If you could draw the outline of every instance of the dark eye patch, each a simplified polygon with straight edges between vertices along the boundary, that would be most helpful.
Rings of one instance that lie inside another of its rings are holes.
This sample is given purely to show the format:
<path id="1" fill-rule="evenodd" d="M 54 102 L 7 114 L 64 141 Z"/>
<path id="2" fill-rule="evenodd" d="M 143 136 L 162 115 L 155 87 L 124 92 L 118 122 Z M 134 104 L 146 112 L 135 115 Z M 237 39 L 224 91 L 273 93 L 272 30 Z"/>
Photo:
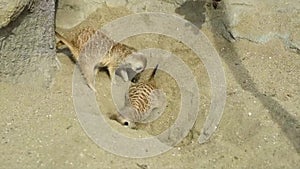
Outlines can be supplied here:
<path id="1" fill-rule="evenodd" d="M 140 71 L 144 68 L 142 67 L 138 67 L 137 66 L 136 71 Z"/>
<path id="2" fill-rule="evenodd" d="M 130 123 L 126 121 L 123 123 L 124 126 L 128 126 L 129 124 Z"/>
<path id="3" fill-rule="evenodd" d="M 139 80 L 141 76 L 141 73 L 136 74 L 132 79 L 131 82 L 133 83 L 137 83 Z"/>

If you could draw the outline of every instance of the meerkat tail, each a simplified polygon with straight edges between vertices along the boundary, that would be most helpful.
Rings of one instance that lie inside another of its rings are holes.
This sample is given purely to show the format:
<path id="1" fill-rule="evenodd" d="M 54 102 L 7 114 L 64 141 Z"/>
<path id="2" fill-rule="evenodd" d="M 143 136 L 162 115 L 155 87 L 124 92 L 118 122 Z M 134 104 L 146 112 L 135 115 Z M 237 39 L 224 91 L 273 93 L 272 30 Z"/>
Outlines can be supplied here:
<path id="1" fill-rule="evenodd" d="M 158 63 L 152 72 L 148 80 L 149 81 L 150 81 L 154 78 L 158 68 Z"/>
<path id="2" fill-rule="evenodd" d="M 59 33 L 56 31 L 55 30 L 55 34 L 59 41 L 63 42 L 67 47 L 68 47 L 72 54 L 74 59 L 75 59 L 76 63 L 78 61 L 79 53 L 76 49 L 76 47 L 64 37 Z"/>

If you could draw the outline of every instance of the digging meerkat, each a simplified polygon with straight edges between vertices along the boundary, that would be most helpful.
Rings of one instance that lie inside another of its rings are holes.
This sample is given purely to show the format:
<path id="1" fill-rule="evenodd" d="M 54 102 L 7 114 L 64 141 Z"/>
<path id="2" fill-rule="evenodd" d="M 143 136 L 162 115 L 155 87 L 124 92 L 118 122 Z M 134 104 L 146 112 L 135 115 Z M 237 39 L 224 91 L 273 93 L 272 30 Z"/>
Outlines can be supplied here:
<path id="1" fill-rule="evenodd" d="M 70 50 L 73 55 L 73 59 L 78 65 L 82 74 L 86 81 L 88 86 L 94 91 L 97 92 L 94 86 L 96 70 L 94 69 L 98 68 L 107 67 L 111 80 L 115 83 L 115 74 L 121 77 L 124 81 L 128 81 L 132 78 L 137 74 L 143 71 L 147 64 L 147 59 L 142 53 L 138 53 L 137 50 L 124 44 L 118 43 L 114 41 L 107 36 L 101 31 L 96 31 L 90 28 L 85 28 L 80 31 L 74 40 L 70 41 L 57 32 L 55 32 L 57 39 L 65 44 Z"/>
<path id="2" fill-rule="evenodd" d="M 162 112 L 166 105 L 166 98 L 164 92 L 160 89 L 158 89 L 157 85 L 154 79 L 158 66 L 158 64 L 153 71 L 151 75 L 148 80 L 134 83 L 130 86 L 128 91 L 125 96 L 125 103 L 124 107 L 120 109 L 120 111 L 116 114 L 111 115 L 110 119 L 115 120 L 123 125 L 131 128 L 135 128 L 137 123 L 147 123 L 156 119 L 160 116 Z"/>

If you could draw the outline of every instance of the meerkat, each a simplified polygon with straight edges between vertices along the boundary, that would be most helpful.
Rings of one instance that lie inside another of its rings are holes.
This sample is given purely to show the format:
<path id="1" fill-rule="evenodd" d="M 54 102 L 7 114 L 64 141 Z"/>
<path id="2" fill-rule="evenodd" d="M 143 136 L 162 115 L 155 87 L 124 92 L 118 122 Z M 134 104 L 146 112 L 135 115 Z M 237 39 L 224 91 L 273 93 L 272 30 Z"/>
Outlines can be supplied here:
<path id="1" fill-rule="evenodd" d="M 160 108 L 164 108 L 166 105 L 166 100 L 164 92 L 160 89 L 158 89 L 156 82 L 154 79 L 158 66 L 158 64 L 153 71 L 151 75 L 148 80 L 135 83 L 132 83 L 128 91 L 125 96 L 125 103 L 124 107 L 120 109 L 120 111 L 116 114 L 111 115 L 110 119 L 115 120 L 121 124 L 128 127 L 132 128 L 136 128 L 136 123 L 146 123 L 154 120 L 159 117 L 162 112 L 158 112 Z"/>
<path id="2" fill-rule="evenodd" d="M 142 53 L 138 53 L 137 50 L 124 44 L 118 43 L 114 41 L 107 36 L 101 31 L 96 31 L 90 28 L 86 28 L 81 30 L 75 38 L 74 40 L 70 41 L 57 32 L 55 32 L 57 39 L 65 44 L 70 50 L 73 56 L 74 61 L 78 64 L 82 74 L 86 81 L 88 86 L 95 92 L 97 91 L 94 86 L 96 70 L 94 69 L 99 68 L 106 67 L 109 73 L 109 75 L 112 81 L 115 82 L 115 74 L 119 75 L 124 81 L 128 81 L 128 80 L 144 70 L 147 64 L 147 59 Z M 129 74 L 128 70 L 132 70 Z"/>

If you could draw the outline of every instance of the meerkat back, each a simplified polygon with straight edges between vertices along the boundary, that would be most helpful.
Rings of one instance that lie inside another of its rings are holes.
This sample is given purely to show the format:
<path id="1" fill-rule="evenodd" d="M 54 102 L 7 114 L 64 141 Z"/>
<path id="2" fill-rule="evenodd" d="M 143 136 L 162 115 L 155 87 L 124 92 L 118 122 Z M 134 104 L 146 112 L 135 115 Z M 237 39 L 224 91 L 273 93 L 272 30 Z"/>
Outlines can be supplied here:
<path id="1" fill-rule="evenodd" d="M 107 54 L 115 44 L 114 41 L 109 38 L 103 33 L 99 31 L 98 31 L 93 35 L 93 39 L 88 41 L 84 46 L 81 51 L 80 56 L 78 59 L 78 64 L 84 77 L 86 80 L 89 87 L 95 91 L 97 90 L 94 88 L 95 72 L 95 68 L 98 66 L 102 67 L 101 62 L 105 61 L 105 57 Z"/>
<path id="2" fill-rule="evenodd" d="M 79 55 L 82 50 L 84 46 L 95 32 L 95 30 L 91 28 L 83 28 L 85 29 L 81 29 L 78 33 L 75 34 L 74 39 L 70 40 L 66 38 L 62 35 L 56 31 L 55 32 L 56 38 L 57 36 L 58 41 L 60 41 L 68 47 L 71 52 L 73 56 L 74 61 L 77 62 L 78 60 Z"/>

